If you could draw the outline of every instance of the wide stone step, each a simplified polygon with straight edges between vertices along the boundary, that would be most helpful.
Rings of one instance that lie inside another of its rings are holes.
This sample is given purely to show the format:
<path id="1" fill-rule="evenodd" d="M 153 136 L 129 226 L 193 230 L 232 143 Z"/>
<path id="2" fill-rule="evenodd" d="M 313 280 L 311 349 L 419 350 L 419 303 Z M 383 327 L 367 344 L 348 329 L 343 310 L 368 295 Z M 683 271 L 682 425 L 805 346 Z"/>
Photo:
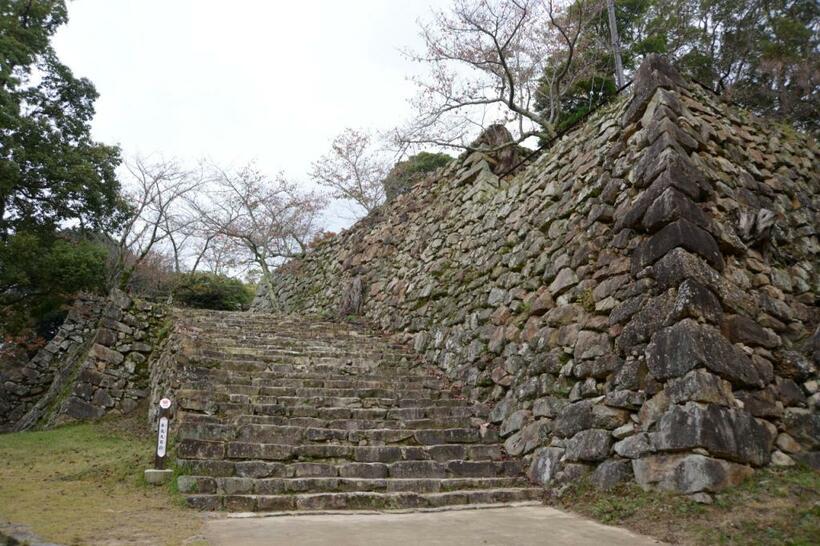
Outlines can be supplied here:
<path id="1" fill-rule="evenodd" d="M 426 377 L 419 368 L 400 368 L 388 366 L 377 367 L 373 366 L 364 367 L 360 366 L 329 366 L 318 364 L 286 364 L 259 366 L 252 365 L 246 369 L 241 366 L 229 367 L 222 367 L 221 362 L 196 362 L 186 367 L 185 371 L 191 380 L 208 378 L 227 379 L 231 382 L 275 386 L 277 380 L 286 379 L 331 379 L 342 380 L 347 379 L 404 382 L 419 381 Z"/>
<path id="2" fill-rule="evenodd" d="M 220 416 L 228 418 L 237 418 L 243 415 L 251 414 L 263 416 L 271 416 L 328 419 L 329 420 L 351 419 L 374 420 L 408 420 L 475 417 L 486 418 L 489 413 L 485 406 L 448 406 L 400 407 L 387 408 L 383 407 L 359 408 L 329 407 L 319 408 L 309 405 L 297 406 L 275 405 L 255 405 L 235 404 L 223 403 L 205 407 L 199 410 L 214 415 L 218 412 Z"/>
<path id="3" fill-rule="evenodd" d="M 411 357 L 404 355 L 398 355 L 390 353 L 362 352 L 346 351 L 342 349 L 313 350 L 283 350 L 276 348 L 257 347 L 252 350 L 241 350 L 237 349 L 232 351 L 224 350 L 199 350 L 189 354 L 191 357 L 221 361 L 227 363 L 285 363 L 306 361 L 321 363 L 325 362 L 339 365 L 362 364 L 371 364 L 381 362 L 391 362 L 399 364 Z"/>
<path id="4" fill-rule="evenodd" d="M 407 385 L 417 381 L 442 381 L 436 377 L 424 374 L 422 368 L 412 373 L 382 368 L 364 370 L 326 369 L 311 367 L 284 367 L 275 371 L 263 371 L 251 373 L 246 371 L 224 370 L 217 368 L 203 366 L 189 365 L 184 369 L 190 381 L 203 380 L 213 381 L 213 384 L 224 383 L 266 386 L 278 386 L 281 381 L 297 380 L 370 381 L 388 383 L 397 383 Z"/>
<path id="5" fill-rule="evenodd" d="M 176 395 L 182 409 L 196 409 L 201 405 L 209 403 L 220 403 L 254 405 L 272 405 L 295 406 L 310 405 L 316 407 L 425 407 L 430 406 L 459 407 L 472 404 L 468 400 L 457 398 L 449 398 L 449 394 L 423 391 L 394 392 L 384 396 L 369 396 L 367 391 L 359 391 L 347 390 L 347 395 L 325 395 L 307 392 L 303 394 L 270 396 L 266 395 L 257 395 L 235 394 L 218 392 L 218 386 L 213 392 L 181 390 Z"/>
<path id="6" fill-rule="evenodd" d="M 297 478 L 255 478 L 192 476 L 180 476 L 177 481 L 178 490 L 184 494 L 250 495 L 274 495 L 325 492 L 352 492 L 361 491 L 434 493 L 459 490 L 525 487 L 529 485 L 523 477 L 436 478 L 340 478 L 336 477 L 326 478 L 321 477 Z"/>
<path id="7" fill-rule="evenodd" d="M 267 425 L 297 426 L 334 429 L 356 430 L 396 428 L 403 429 L 435 429 L 458 428 L 475 428 L 484 423 L 482 419 L 471 417 L 446 417 L 431 419 L 385 420 L 363 419 L 322 419 L 307 417 L 290 417 L 259 415 L 241 415 L 231 420 L 230 424 L 235 426 L 248 424 Z M 222 423 L 217 417 L 215 422 Z"/>
<path id="8" fill-rule="evenodd" d="M 183 389 L 211 391 L 217 389 L 224 392 L 249 394 L 274 394 L 278 392 L 272 389 L 361 389 L 400 390 L 408 387 L 407 381 L 375 380 L 367 381 L 354 378 L 344 379 L 315 378 L 309 379 L 283 377 L 271 385 L 242 383 L 223 383 L 215 386 L 212 381 L 207 380 L 186 382 Z M 423 378 L 417 378 L 412 385 L 415 390 L 423 389 L 433 391 L 441 391 L 447 386 L 442 380 Z"/>
<path id="9" fill-rule="evenodd" d="M 503 503 L 534 500 L 541 500 L 544 491 L 537 488 L 499 488 L 493 489 L 460 490 L 435 493 L 400 492 L 358 492 L 275 495 L 190 495 L 185 498 L 190 506 L 197 509 L 210 511 L 225 510 L 244 512 L 262 511 L 323 510 L 372 510 L 422 508 L 433 508 L 451 505 L 474 505 Z"/>
<path id="10" fill-rule="evenodd" d="M 212 413 L 222 413 L 227 415 L 246 414 L 273 415 L 288 415 L 306 417 L 313 417 L 327 415 L 334 415 L 340 418 L 356 416 L 354 410 L 369 410 L 366 415 L 383 419 L 391 409 L 410 409 L 414 410 L 431 409 L 464 409 L 469 410 L 473 407 L 460 400 L 404 399 L 365 398 L 279 397 L 256 401 L 224 401 L 201 399 L 187 399 L 183 397 L 178 399 L 178 406 L 184 410 Z"/>
<path id="11" fill-rule="evenodd" d="M 483 434 L 479 428 L 398 429 L 390 428 L 349 430 L 345 428 L 335 428 L 256 424 L 234 425 L 230 424 L 188 423 L 181 426 L 177 436 L 181 440 L 198 440 L 251 442 L 295 445 L 311 443 L 348 443 L 354 445 L 387 445 L 391 444 L 412 445 L 431 445 L 455 443 L 498 443 L 499 439 L 495 429 L 486 429 Z"/>
<path id="12" fill-rule="evenodd" d="M 503 450 L 500 444 L 453 444 L 358 446 L 334 444 L 270 444 L 254 442 L 197 440 L 188 439 L 179 441 L 176 447 L 176 455 L 182 460 L 257 460 L 290 462 L 294 461 L 319 460 L 331 465 L 340 462 L 391 463 L 407 461 L 428 461 L 443 462 L 457 459 L 477 461 L 498 460 L 503 458 Z"/>
<path id="13" fill-rule="evenodd" d="M 197 364 L 210 369 L 219 369 L 232 372 L 257 373 L 267 372 L 282 376 L 292 373 L 312 373 L 315 377 L 320 374 L 327 375 L 350 376 L 375 374 L 384 377 L 407 375 L 417 364 L 403 365 L 394 361 L 379 361 L 371 359 L 353 360 L 348 359 L 303 357 L 284 357 L 276 359 L 257 359 L 221 358 L 204 357 L 194 359 Z"/>
<path id="14" fill-rule="evenodd" d="M 227 386 L 219 385 L 204 389 L 181 389 L 177 391 L 177 398 L 223 400 L 227 401 L 238 400 L 246 400 L 267 402 L 265 398 L 272 399 L 279 397 L 292 397 L 311 398 L 315 397 L 330 398 L 402 398 L 419 399 L 423 398 L 442 399 L 452 398 L 449 392 L 440 390 L 409 388 L 405 389 L 375 388 L 360 388 L 291 387 Z"/>

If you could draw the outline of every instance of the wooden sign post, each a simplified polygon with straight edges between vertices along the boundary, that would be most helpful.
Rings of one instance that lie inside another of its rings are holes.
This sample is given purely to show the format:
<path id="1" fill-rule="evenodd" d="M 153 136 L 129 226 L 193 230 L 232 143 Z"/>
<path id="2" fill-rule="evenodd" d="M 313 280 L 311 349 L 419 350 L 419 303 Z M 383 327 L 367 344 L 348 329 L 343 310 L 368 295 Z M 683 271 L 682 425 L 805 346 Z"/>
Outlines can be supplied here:
<path id="1" fill-rule="evenodd" d="M 158 426 L 157 447 L 155 457 L 155 468 L 159 470 L 164 469 L 166 457 L 170 414 L 171 400 L 167 398 L 162 398 L 159 403 L 160 407 Z"/>

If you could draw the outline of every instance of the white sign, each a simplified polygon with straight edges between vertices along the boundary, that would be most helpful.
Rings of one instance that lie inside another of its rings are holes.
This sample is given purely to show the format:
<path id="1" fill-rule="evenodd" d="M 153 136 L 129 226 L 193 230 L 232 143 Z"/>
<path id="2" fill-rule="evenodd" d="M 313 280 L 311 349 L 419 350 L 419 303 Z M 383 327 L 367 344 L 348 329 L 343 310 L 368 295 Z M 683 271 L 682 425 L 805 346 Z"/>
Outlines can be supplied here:
<path id="1" fill-rule="evenodd" d="M 160 400 L 159 404 L 162 409 L 166 409 L 170 408 L 171 404 L 171 400 L 167 398 L 164 398 Z"/>
<path id="2" fill-rule="evenodd" d="M 165 456 L 166 452 L 167 439 L 168 429 L 168 417 L 161 417 L 159 421 L 158 429 L 158 433 L 157 456 L 161 458 Z"/>

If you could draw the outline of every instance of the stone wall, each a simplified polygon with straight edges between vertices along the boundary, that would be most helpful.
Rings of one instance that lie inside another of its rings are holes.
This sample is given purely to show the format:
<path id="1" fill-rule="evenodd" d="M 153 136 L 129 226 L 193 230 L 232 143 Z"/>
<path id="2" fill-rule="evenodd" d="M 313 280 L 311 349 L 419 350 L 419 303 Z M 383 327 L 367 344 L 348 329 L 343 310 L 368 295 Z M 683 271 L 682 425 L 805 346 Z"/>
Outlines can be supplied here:
<path id="1" fill-rule="evenodd" d="M 55 374 L 59 374 L 62 363 L 73 359 L 86 350 L 95 330 L 104 306 L 104 299 L 92 294 L 83 293 L 79 295 L 56 334 L 31 360 L 17 359 L 0 362 L 0 432 L 11 430 L 18 421 L 32 409 L 48 390 L 55 379 Z"/>
<path id="2" fill-rule="evenodd" d="M 39 382 L 41 392 L 48 388 L 14 425 L 15 430 L 53 426 L 76 420 L 96 419 L 110 412 L 126 413 L 134 409 L 149 393 L 149 358 L 170 328 L 164 306 L 131 298 L 120 290 L 113 290 L 107 299 L 93 300 L 82 298 L 75 305 L 55 338 L 31 360 L 29 367 L 45 361 L 50 370 L 50 381 Z M 19 409 L 14 409 L 12 415 L 21 413 Z"/>
<path id="3" fill-rule="evenodd" d="M 817 269 L 818 162 L 816 144 L 811 138 L 729 107 L 694 84 L 685 81 L 660 57 L 652 57 L 638 70 L 632 92 L 598 112 L 515 176 L 499 179 L 493 172 L 493 158 L 475 154 L 454 163 L 327 243 L 278 269 L 271 294 L 259 293 L 254 307 L 259 310 L 337 315 L 353 293 L 361 292 L 361 313 L 375 325 L 406 340 L 460 384 L 465 395 L 496 404 L 491 419 L 500 425 L 509 453 L 532 458 L 531 478 L 552 486 L 588 473 L 602 487 L 634 476 L 640 483 L 702 497 L 738 481 L 758 466 L 794 463 L 794 459 L 816 462 L 820 448 L 817 383 L 818 344 Z"/>

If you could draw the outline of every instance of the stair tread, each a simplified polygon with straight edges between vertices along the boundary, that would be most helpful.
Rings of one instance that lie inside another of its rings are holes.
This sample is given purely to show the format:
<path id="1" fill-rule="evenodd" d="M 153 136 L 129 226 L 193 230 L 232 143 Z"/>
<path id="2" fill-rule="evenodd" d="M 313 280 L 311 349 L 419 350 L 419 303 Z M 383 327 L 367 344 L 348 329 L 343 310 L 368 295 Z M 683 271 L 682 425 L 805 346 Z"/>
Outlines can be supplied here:
<path id="1" fill-rule="evenodd" d="M 183 471 L 177 482 L 192 507 L 209 510 L 248 511 L 435 507 L 452 504 L 481 504 L 537 499 L 542 489 L 528 486 L 522 461 L 507 459 L 496 426 L 487 426 L 488 406 L 458 397 L 439 371 L 423 365 L 413 351 L 361 326 L 311 317 L 180 310 L 181 334 L 187 336 L 184 373 L 175 396 L 178 404 L 176 455 Z"/>

